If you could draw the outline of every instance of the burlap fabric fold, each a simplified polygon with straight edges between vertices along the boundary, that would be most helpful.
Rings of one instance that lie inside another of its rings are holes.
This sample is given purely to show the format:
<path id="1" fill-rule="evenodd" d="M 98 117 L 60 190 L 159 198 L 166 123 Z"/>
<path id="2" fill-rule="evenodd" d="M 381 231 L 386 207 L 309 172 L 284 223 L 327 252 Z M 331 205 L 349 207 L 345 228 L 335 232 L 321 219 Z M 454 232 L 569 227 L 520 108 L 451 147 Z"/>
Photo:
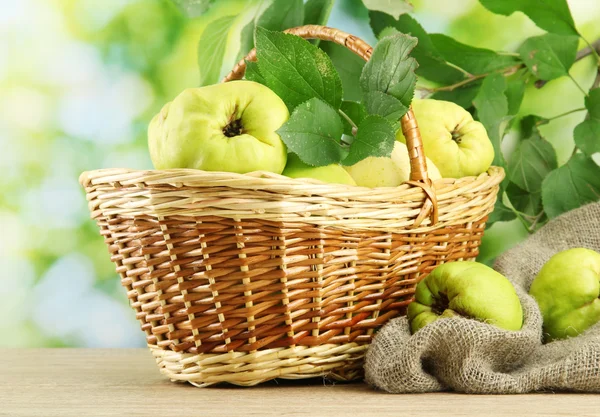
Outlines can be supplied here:
<path id="1" fill-rule="evenodd" d="M 405 317 L 392 320 L 377 333 L 367 353 L 365 365 L 366 381 L 374 387 L 393 393 L 416 393 L 449 390 L 468 393 L 493 394 L 507 394 L 562 390 L 585 392 L 600 392 L 600 323 L 578 337 L 546 344 L 542 344 L 542 316 L 534 299 L 527 294 L 533 280 L 545 262 L 557 252 L 574 247 L 583 247 L 600 251 L 600 203 L 593 203 L 564 214 L 552 220 L 521 244 L 506 252 L 496 261 L 494 268 L 511 280 L 521 301 L 524 312 L 524 326 L 519 332 L 505 331 L 477 321 L 459 317 L 438 320 L 411 336 L 408 321 Z"/>

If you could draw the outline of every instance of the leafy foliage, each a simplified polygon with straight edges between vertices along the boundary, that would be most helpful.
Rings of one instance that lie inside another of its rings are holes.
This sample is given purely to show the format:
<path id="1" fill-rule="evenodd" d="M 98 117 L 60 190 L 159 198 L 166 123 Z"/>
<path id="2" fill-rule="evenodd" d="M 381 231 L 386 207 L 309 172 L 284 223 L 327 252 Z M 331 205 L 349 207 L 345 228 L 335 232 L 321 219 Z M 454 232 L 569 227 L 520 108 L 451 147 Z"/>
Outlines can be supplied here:
<path id="1" fill-rule="evenodd" d="M 429 35 L 417 21 L 409 15 L 405 14 L 400 16 L 398 20 L 389 15 L 379 12 L 373 12 L 369 13 L 371 26 L 376 36 L 380 37 L 384 30 L 391 27 L 402 33 L 408 34 L 418 39 L 418 43 L 414 48 L 411 54 L 420 65 L 416 70 L 416 74 L 434 82 L 447 85 L 463 80 L 466 76 L 460 70 L 448 64 L 432 42 Z"/>
<path id="2" fill-rule="evenodd" d="M 532 37 L 525 41 L 519 49 L 520 56 L 529 69 L 534 75 L 543 80 L 551 80 L 563 76 L 568 75 L 568 71 L 575 60 L 576 56 L 578 42 L 578 38 L 574 36 L 562 36 L 548 33 L 540 36 Z"/>
<path id="3" fill-rule="evenodd" d="M 504 166 L 504 159 L 502 155 L 501 142 L 503 135 L 501 131 L 503 119 L 508 115 L 508 101 L 505 94 L 506 86 L 506 82 L 503 76 L 497 73 L 493 73 L 485 78 L 477 95 L 474 100 L 474 104 L 480 121 L 482 122 L 486 129 L 494 147 L 495 154 L 493 163 L 500 166 Z"/>
<path id="4" fill-rule="evenodd" d="M 259 69 L 266 81 L 266 85 L 279 95 L 291 111 L 297 106 L 316 96 L 336 109 L 340 107 L 342 99 L 342 86 L 341 81 L 329 57 L 320 49 L 297 36 L 273 31 L 258 27 L 256 31 L 257 57 Z"/>
<path id="5" fill-rule="evenodd" d="M 363 92 L 374 91 L 379 91 L 390 95 L 398 99 L 407 107 L 412 100 L 416 83 L 416 76 L 414 72 L 418 65 L 415 59 L 408 56 L 417 43 L 417 39 L 403 34 L 397 34 L 394 36 L 386 37 L 379 42 L 373 52 L 371 58 L 365 66 L 360 79 L 360 84 Z"/>
<path id="6" fill-rule="evenodd" d="M 585 101 L 587 116 L 573 131 L 576 152 L 564 165 L 559 166 L 553 145 L 540 134 L 538 127 L 550 121 L 538 115 L 520 115 L 521 102 L 532 84 L 539 88 L 547 81 L 570 76 L 569 71 L 578 57 L 577 50 L 580 36 L 565 0 L 479 0 L 491 12 L 507 16 L 521 11 L 547 33 L 525 39 L 515 52 L 494 51 L 462 43 L 445 34 L 428 33 L 411 14 L 412 6 L 407 1 L 363 0 L 364 10 L 374 34 L 379 40 L 368 63 L 342 46 L 329 42 L 312 41 L 316 48 L 304 41 L 266 30 L 278 31 L 302 24 L 326 24 L 333 6 L 334 0 L 309 0 L 301 5 L 302 1 L 276 0 L 259 12 L 240 32 L 241 50 L 247 52 L 254 44 L 253 32 L 257 26 L 258 64 L 248 63 L 246 78 L 266 84 L 282 97 L 292 112 L 291 120 L 282 128 L 286 139 L 296 135 L 328 137 L 329 149 L 323 158 L 303 152 L 298 145 L 299 156 L 306 162 L 319 165 L 329 161 L 352 163 L 359 158 L 376 154 L 377 143 L 387 152 L 386 144 L 393 144 L 393 137 L 416 91 L 422 96 L 455 102 L 470 111 L 485 126 L 495 151 L 494 164 L 505 168 L 507 174 L 488 224 L 519 218 L 532 231 L 547 219 L 593 198 L 597 199 L 594 178 L 600 176 L 600 169 L 590 157 L 600 151 L 600 89 L 592 89 Z M 513 152 L 504 155 L 503 139 L 509 130 L 517 142 Z M 333 126 L 319 126 L 327 113 L 334 119 Z M 213 65 L 204 73 L 213 74 L 217 65 L 207 58 L 203 65 Z M 310 62 L 299 69 L 295 69 L 296 62 Z M 562 198 L 558 198 L 557 187 L 563 187 Z M 316 108 L 322 109 L 323 115 L 311 113 Z M 312 111 L 305 106 L 312 102 Z"/>
<path id="7" fill-rule="evenodd" d="M 199 42 L 198 49 L 198 60 L 200 69 L 200 85 L 208 85 L 216 83 L 219 78 L 221 70 L 227 42 L 227 38 L 228 32 L 235 19 L 235 16 L 225 16 L 214 21 L 207 26 Z"/>
<path id="8" fill-rule="evenodd" d="M 344 150 L 341 145 L 340 139 L 343 132 L 343 126 L 339 116 L 334 108 L 319 98 L 312 98 L 298 106 L 292 113 L 288 122 L 281 127 L 278 131 L 289 150 L 297 154 L 303 162 L 315 166 L 321 166 L 339 162 L 345 155 Z"/>
<path id="9" fill-rule="evenodd" d="M 517 11 L 523 12 L 539 27 L 549 32 L 564 35 L 576 35 L 578 34 L 566 0 L 480 0 L 481 4 L 492 12 L 508 16 Z"/>
<path id="10" fill-rule="evenodd" d="M 276 31 L 281 31 L 292 27 L 301 26 L 304 22 L 304 5 L 302 0 L 274 0 L 272 4 L 259 16 L 256 22 L 256 27 L 262 27 L 269 30 Z"/>
<path id="11" fill-rule="evenodd" d="M 588 111 L 589 118 L 577 126 L 574 131 L 574 138 L 576 146 L 587 155 L 590 156 L 596 153 L 600 152 L 600 88 L 596 88 L 591 90 L 585 100 L 585 104 Z"/>
<path id="12" fill-rule="evenodd" d="M 544 209 L 548 216 L 552 218 L 562 213 L 600 199 L 600 169 L 592 159 L 582 154 L 576 154 L 564 165 L 553 171 L 544 179 L 542 186 L 542 198 Z"/>
<path id="13" fill-rule="evenodd" d="M 401 15 L 405 13 L 409 13 L 413 11 L 413 7 L 408 1 L 404 0 L 362 0 L 367 9 L 377 11 L 385 12 L 397 19 Z"/>
<path id="14" fill-rule="evenodd" d="M 414 70 L 416 62 L 409 54 L 417 40 L 402 34 L 396 34 L 380 41 L 373 50 L 369 63 L 363 67 L 360 77 L 360 86 L 364 104 L 350 101 L 342 102 L 342 89 L 341 80 L 332 62 L 323 50 L 296 36 L 272 31 L 258 27 L 255 35 L 257 47 L 257 66 L 250 63 L 248 78 L 262 82 L 278 94 L 292 112 L 290 118 L 278 131 L 287 148 L 308 165 L 319 166 L 335 163 L 354 164 L 369 156 L 389 156 L 392 151 L 399 119 L 406 112 L 411 101 L 416 81 Z M 342 138 L 343 133 L 350 138 Z"/>
<path id="15" fill-rule="evenodd" d="M 358 127 L 358 131 L 347 156 L 342 162 L 345 165 L 353 165 L 370 156 L 389 156 L 393 149 L 395 141 L 395 131 L 390 124 L 383 117 L 376 115 L 369 115 L 361 121 Z"/>

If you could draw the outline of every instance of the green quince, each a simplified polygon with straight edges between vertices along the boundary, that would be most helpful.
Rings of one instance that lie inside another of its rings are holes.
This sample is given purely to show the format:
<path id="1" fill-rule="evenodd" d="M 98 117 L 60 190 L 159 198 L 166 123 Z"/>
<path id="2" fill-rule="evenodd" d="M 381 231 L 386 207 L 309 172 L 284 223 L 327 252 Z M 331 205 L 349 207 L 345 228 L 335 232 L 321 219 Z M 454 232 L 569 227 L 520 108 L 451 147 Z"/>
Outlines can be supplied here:
<path id="1" fill-rule="evenodd" d="M 508 330 L 521 330 L 523 322 L 523 313 L 521 304 L 514 288 L 508 279 L 493 269 L 483 264 L 470 261 L 462 261 L 443 264 L 437 267 L 416 286 L 415 300 L 409 304 L 407 314 L 411 327 L 412 333 L 441 318 L 461 316 L 478 320 Z"/>
<path id="2" fill-rule="evenodd" d="M 377 157 L 371 156 L 366 158 L 351 166 L 345 167 L 346 171 L 352 176 L 357 185 L 371 188 L 378 187 L 396 187 L 409 180 L 411 168 L 407 146 L 400 142 L 396 142 L 390 157 Z M 427 157 L 426 160 L 429 178 L 434 181 L 441 178 L 440 172 L 432 161 Z"/>
<path id="3" fill-rule="evenodd" d="M 583 248 L 574 248 L 557 253 L 546 262 L 532 283 L 530 293 L 536 300 L 543 316 L 543 328 L 546 342 L 576 336 L 600 321 L 600 254 L 592 250 Z"/>
<path id="4" fill-rule="evenodd" d="M 469 112 L 457 104 L 447 101 L 431 99 L 416 99 L 412 101 L 413 111 L 418 124 L 422 139 L 425 153 L 435 164 L 444 178 L 458 178 L 478 175 L 488 170 L 494 158 L 494 148 L 483 125 L 479 122 L 474 120 Z M 396 139 L 402 142 L 406 142 L 401 129 L 396 133 Z"/>
<path id="5" fill-rule="evenodd" d="M 171 102 L 166 104 L 150 123 L 148 130 L 148 139 L 151 158 L 156 169 L 190 168 L 208 171 L 223 171 L 241 173 L 256 171 L 267 171 L 280 174 L 285 167 L 287 155 L 286 146 L 276 132 L 289 118 L 289 112 L 284 102 L 269 88 L 258 83 L 244 80 L 195 88 L 186 89 Z"/>
<path id="6" fill-rule="evenodd" d="M 316 179 L 328 183 L 334 183 L 350 185 L 356 185 L 356 184 L 352 177 L 339 164 L 332 164 L 325 166 L 317 167 L 311 166 L 301 161 L 301 159 L 295 154 L 288 154 L 287 163 L 282 173 L 282 175 L 292 178 L 307 178 Z"/>

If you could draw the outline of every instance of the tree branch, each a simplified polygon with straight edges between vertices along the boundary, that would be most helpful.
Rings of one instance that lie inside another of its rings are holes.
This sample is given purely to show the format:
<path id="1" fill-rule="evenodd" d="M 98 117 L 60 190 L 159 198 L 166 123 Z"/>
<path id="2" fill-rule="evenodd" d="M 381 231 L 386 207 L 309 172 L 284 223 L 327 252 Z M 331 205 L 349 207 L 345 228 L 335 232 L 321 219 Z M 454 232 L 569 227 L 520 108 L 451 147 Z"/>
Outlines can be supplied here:
<path id="1" fill-rule="evenodd" d="M 514 66 L 505 68 L 501 71 L 495 71 L 483 74 L 473 75 L 452 85 L 439 87 L 430 89 L 428 88 L 422 88 L 420 89 L 432 93 L 442 91 L 452 91 L 457 88 L 461 87 L 479 79 L 484 78 L 489 75 L 495 72 L 501 72 L 505 76 L 512 75 L 520 69 L 524 67 L 523 63 Z"/>

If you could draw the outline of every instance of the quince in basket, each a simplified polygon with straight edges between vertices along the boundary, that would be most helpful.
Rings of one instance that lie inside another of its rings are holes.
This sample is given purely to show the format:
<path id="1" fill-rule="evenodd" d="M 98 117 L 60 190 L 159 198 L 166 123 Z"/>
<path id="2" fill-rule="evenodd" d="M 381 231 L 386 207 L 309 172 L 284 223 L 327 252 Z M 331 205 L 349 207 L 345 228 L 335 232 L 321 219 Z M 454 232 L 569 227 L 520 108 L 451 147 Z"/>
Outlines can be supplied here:
<path id="1" fill-rule="evenodd" d="M 269 88 L 253 81 L 234 81 L 227 83 L 186 89 L 171 102 L 166 104 L 150 123 L 148 131 L 148 143 L 152 161 L 156 169 L 183 168 L 190 168 L 208 171 L 224 171 L 238 173 L 244 173 L 262 170 L 279 174 L 283 171 L 287 157 L 286 148 L 280 137 L 276 132 L 289 118 L 289 112 L 283 101 Z"/>
<path id="2" fill-rule="evenodd" d="M 474 120 L 469 112 L 457 104 L 441 100 L 427 99 L 414 99 L 411 104 L 421 132 L 425 154 L 436 166 L 443 178 L 458 178 L 478 175 L 488 170 L 494 160 L 494 148 L 483 125 L 479 122 Z M 396 139 L 405 142 L 402 130 L 397 130 Z"/>
<path id="3" fill-rule="evenodd" d="M 409 179 L 410 173 L 410 160 L 407 147 L 404 143 L 396 142 L 394 148 L 390 157 L 368 157 L 354 165 L 345 168 L 359 186 L 370 187 L 393 187 L 398 186 Z M 429 178 L 434 181 L 441 178 L 441 174 L 435 164 L 428 157 L 426 159 Z"/>
<path id="4" fill-rule="evenodd" d="M 328 183 L 333 183 L 351 185 L 356 185 L 356 183 L 349 173 L 339 164 L 332 164 L 320 167 L 314 167 L 304 163 L 300 159 L 296 154 L 289 154 L 286 166 L 282 174 L 283 175 L 292 178 L 303 178 L 316 179 Z"/>
<path id="5" fill-rule="evenodd" d="M 506 330 L 521 330 L 523 322 L 523 313 L 521 304 L 514 288 L 508 279 L 488 266 L 480 263 L 468 261 L 446 263 L 437 267 L 424 279 L 416 286 L 415 299 L 408 307 L 407 315 L 411 325 L 412 333 L 441 318 L 460 316 L 478 320 Z"/>

